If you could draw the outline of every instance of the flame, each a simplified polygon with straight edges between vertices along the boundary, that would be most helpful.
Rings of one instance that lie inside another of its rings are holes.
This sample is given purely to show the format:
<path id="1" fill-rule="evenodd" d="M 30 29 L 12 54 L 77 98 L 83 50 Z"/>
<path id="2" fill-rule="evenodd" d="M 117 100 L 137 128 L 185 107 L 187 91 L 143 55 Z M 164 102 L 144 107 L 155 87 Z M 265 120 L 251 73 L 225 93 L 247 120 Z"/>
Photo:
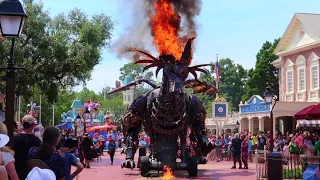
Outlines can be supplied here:
<path id="1" fill-rule="evenodd" d="M 165 180 L 175 179 L 174 173 L 173 172 L 171 168 L 165 165 L 163 171 L 163 175 L 162 179 Z"/>
<path id="2" fill-rule="evenodd" d="M 181 40 L 178 33 L 180 28 L 181 18 L 174 10 L 172 6 L 169 1 L 171 0 L 156 0 L 158 1 L 154 3 L 155 13 L 151 18 L 151 25 L 152 33 L 154 37 L 153 42 L 156 46 L 157 49 L 160 54 L 171 54 L 178 60 L 179 60 L 182 53 L 182 47 Z"/>

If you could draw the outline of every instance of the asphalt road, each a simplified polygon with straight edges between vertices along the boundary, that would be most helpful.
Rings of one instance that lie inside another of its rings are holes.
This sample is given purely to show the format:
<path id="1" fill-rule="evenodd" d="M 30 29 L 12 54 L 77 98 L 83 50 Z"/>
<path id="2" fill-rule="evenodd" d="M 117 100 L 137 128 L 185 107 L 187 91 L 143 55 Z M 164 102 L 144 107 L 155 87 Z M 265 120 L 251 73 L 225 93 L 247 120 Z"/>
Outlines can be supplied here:
<path id="1" fill-rule="evenodd" d="M 110 165 L 110 159 L 107 153 L 105 151 L 105 156 L 102 156 L 102 161 L 96 161 L 92 162 L 90 169 L 84 169 L 81 173 L 77 179 L 80 180 L 108 180 L 112 179 L 121 180 L 129 180 L 158 179 L 162 179 L 162 177 L 154 177 L 145 178 L 141 177 L 138 169 L 136 167 L 134 170 L 128 169 L 121 169 L 120 163 L 124 160 L 124 155 L 120 155 L 120 152 L 116 152 L 114 165 Z M 233 164 L 229 161 L 224 161 L 220 162 L 210 162 L 205 165 L 199 165 L 199 170 L 198 175 L 195 179 L 218 180 L 256 180 L 255 171 L 255 164 L 251 163 L 249 166 L 249 170 L 230 169 Z M 186 171 L 176 171 L 175 173 L 176 179 L 189 179 Z M 158 174 L 157 172 L 153 172 L 152 175 L 157 176 Z M 162 174 L 159 175 L 162 176 Z"/>

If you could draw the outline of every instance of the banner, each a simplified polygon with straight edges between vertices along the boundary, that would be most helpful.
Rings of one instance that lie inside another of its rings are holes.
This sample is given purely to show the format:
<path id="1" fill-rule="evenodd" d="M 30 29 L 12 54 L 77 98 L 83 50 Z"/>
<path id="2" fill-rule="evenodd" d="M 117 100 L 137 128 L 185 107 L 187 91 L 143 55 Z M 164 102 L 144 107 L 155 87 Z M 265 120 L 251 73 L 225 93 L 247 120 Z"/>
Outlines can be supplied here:
<path id="1" fill-rule="evenodd" d="M 228 110 L 227 107 L 228 109 L 227 103 L 215 103 L 213 108 L 214 111 L 213 112 L 214 117 L 226 118 L 228 114 Z"/>

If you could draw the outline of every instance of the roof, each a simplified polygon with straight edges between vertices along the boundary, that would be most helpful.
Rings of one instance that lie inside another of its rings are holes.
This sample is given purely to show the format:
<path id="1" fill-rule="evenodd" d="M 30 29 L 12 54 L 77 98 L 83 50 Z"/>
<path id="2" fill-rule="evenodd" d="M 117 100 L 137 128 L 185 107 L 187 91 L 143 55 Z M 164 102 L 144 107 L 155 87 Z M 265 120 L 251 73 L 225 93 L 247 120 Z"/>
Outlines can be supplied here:
<path id="1" fill-rule="evenodd" d="M 278 54 L 284 47 L 285 49 L 291 39 L 290 38 L 293 33 L 295 33 L 296 28 L 294 27 L 297 22 L 299 22 L 303 24 L 308 30 L 314 33 L 319 36 L 320 36 L 320 14 L 302 13 L 295 13 L 289 24 L 286 29 L 282 37 L 275 50 L 274 49 L 274 54 Z"/>
<path id="2" fill-rule="evenodd" d="M 123 86 L 127 85 L 128 84 L 133 81 L 133 78 L 130 76 L 126 76 L 123 81 Z"/>
<path id="3" fill-rule="evenodd" d="M 82 101 L 77 98 L 77 99 L 74 100 L 71 106 L 71 108 L 83 108 L 83 104 Z"/>

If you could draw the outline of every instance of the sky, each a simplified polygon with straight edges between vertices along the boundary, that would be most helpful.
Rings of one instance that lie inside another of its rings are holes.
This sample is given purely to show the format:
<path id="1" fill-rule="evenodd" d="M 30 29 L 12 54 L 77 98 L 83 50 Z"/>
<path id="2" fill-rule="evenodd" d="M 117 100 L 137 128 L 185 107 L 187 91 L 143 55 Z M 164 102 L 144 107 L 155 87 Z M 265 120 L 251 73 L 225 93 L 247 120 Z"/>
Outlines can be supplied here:
<path id="1" fill-rule="evenodd" d="M 200 15 L 197 17 L 198 33 L 195 43 L 196 48 L 193 62 L 194 64 L 207 63 L 216 59 L 216 54 L 219 54 L 219 58 L 231 58 L 235 63 L 243 65 L 244 68 L 249 69 L 254 67 L 256 59 L 255 56 L 265 41 L 272 41 L 282 36 L 291 19 L 295 13 L 319 13 L 320 0 L 270 0 L 266 1 L 248 0 L 202 0 L 202 7 Z M 88 1 L 82 0 L 43 0 L 44 7 L 48 10 L 52 17 L 62 12 L 66 13 L 75 8 L 79 8 L 89 16 L 100 13 L 105 13 L 118 23 L 114 28 L 112 41 L 116 39 L 131 25 L 132 15 L 131 10 L 123 7 L 123 2 L 128 1 L 135 1 L 133 0 L 92 0 Z M 85 87 L 98 93 L 106 86 L 115 87 L 115 81 L 119 79 L 120 74 L 119 69 L 130 60 L 118 59 L 115 54 L 106 49 L 103 51 L 101 63 L 94 68 L 91 79 Z M 82 89 L 82 85 L 73 89 L 78 91 Z"/>

